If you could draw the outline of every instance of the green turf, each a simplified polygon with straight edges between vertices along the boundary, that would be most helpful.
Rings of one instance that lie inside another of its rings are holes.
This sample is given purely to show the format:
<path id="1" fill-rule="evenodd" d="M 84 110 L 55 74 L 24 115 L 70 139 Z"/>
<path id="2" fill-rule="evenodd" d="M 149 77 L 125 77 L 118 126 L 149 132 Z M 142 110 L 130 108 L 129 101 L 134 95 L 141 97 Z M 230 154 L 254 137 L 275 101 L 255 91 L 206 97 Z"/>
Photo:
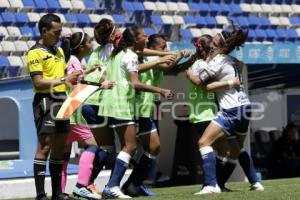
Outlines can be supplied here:
<path id="1" fill-rule="evenodd" d="M 248 191 L 248 183 L 234 183 L 228 184 L 228 187 L 235 190 L 235 192 L 219 194 L 215 195 L 200 195 L 194 196 L 193 193 L 198 192 L 200 186 L 183 186 L 179 187 L 159 188 L 151 189 L 158 194 L 156 197 L 150 197 L 154 200 L 163 200 L 167 199 L 178 200 L 190 200 L 194 199 L 207 200 L 248 200 L 252 199 L 259 200 L 300 200 L 300 179 L 299 178 L 295 179 L 287 179 L 273 180 L 263 181 L 263 185 L 265 186 L 265 191 L 261 192 L 252 191 Z M 136 198 L 141 200 L 150 198 Z M 34 200 L 32 199 L 22 199 L 25 200 Z"/>

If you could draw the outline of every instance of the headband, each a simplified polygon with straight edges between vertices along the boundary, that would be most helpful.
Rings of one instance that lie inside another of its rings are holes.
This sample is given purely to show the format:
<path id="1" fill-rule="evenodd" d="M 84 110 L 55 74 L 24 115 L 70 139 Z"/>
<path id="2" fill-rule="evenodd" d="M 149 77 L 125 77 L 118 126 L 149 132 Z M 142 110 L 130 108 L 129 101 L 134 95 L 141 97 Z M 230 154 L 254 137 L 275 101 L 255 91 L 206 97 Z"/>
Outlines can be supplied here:
<path id="1" fill-rule="evenodd" d="M 78 45 L 77 45 L 73 48 L 70 49 L 73 50 L 74 50 L 78 48 L 82 43 L 84 39 L 85 34 L 82 30 L 81 32 L 82 34 L 81 39 Z M 71 36 L 71 38 L 72 38 L 72 37 Z"/>

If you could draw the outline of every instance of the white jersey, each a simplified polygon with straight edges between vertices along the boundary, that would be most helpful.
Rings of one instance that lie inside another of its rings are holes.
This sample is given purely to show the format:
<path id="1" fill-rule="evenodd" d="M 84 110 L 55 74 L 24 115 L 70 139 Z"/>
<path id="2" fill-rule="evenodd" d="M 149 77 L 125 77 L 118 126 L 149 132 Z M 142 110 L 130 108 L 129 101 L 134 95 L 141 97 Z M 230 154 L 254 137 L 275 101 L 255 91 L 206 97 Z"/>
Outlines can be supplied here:
<path id="1" fill-rule="evenodd" d="M 138 55 L 131 50 L 129 49 L 128 48 L 125 52 L 124 56 L 122 58 L 121 63 L 121 67 L 125 69 L 126 71 L 131 72 L 138 72 L 139 68 L 138 63 Z"/>
<path id="2" fill-rule="evenodd" d="M 235 60 L 231 56 L 225 55 L 220 55 L 220 54 L 215 57 L 208 63 L 208 67 L 209 73 L 213 80 L 216 81 L 224 81 L 233 80 L 236 78 L 234 77 L 239 77 L 241 83 L 240 88 L 234 88 L 222 90 L 217 90 L 216 93 L 217 99 L 221 110 L 222 109 L 228 109 L 241 106 L 244 105 L 249 105 L 250 103 L 249 99 L 244 89 L 241 73 L 239 71 L 235 66 Z"/>

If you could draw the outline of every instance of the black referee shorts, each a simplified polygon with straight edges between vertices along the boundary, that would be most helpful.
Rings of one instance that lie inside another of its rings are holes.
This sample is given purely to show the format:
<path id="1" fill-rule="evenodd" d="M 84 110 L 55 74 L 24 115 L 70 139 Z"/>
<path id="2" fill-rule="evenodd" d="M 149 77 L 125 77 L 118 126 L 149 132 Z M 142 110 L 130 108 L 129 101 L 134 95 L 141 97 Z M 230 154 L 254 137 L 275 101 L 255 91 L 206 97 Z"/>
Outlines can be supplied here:
<path id="1" fill-rule="evenodd" d="M 35 124 L 37 131 L 37 135 L 56 133 L 68 133 L 70 128 L 70 123 L 69 119 L 57 119 L 56 116 L 65 99 L 66 99 L 66 94 L 64 93 L 36 93 L 34 97 L 33 104 L 33 111 Z"/>

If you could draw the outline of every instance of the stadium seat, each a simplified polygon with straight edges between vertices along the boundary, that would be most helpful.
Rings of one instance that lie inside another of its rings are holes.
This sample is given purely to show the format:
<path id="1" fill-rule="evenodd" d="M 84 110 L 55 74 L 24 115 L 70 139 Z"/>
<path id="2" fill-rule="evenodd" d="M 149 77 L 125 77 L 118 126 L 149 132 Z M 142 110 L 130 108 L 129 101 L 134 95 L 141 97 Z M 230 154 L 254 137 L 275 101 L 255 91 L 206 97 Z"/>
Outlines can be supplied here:
<path id="1" fill-rule="evenodd" d="M 149 21 L 149 17 L 148 19 L 146 19 L 145 14 L 145 9 L 143 3 L 139 2 L 132 2 L 133 10 L 134 8 L 133 14 L 135 22 L 139 24 L 145 24 L 143 23 Z"/>
<path id="2" fill-rule="evenodd" d="M 184 21 L 186 25 L 196 25 L 196 22 L 194 17 L 192 16 L 183 16 Z"/>
<path id="3" fill-rule="evenodd" d="M 33 40 L 29 40 L 28 42 L 27 40 L 27 45 L 29 49 L 35 45 L 36 43 L 37 42 Z"/>
<path id="4" fill-rule="evenodd" d="M 190 30 L 193 37 L 193 38 L 197 38 L 201 36 L 202 34 L 200 30 L 201 29 L 195 28 L 191 28 Z"/>
<path id="5" fill-rule="evenodd" d="M 251 13 L 252 12 L 252 8 L 250 4 L 245 3 L 241 3 L 240 6 L 242 11 L 246 13 Z"/>
<path id="6" fill-rule="evenodd" d="M 116 14 L 112 16 L 114 20 L 115 23 L 118 24 L 122 25 L 126 23 L 126 20 L 124 16 L 122 15 L 118 15 Z"/>
<path id="7" fill-rule="evenodd" d="M 22 0 L 9 0 L 10 8 L 11 8 L 16 10 L 21 9 L 24 7 Z"/>
<path id="8" fill-rule="evenodd" d="M 75 14 L 69 13 L 67 13 L 65 14 L 66 24 L 72 25 L 76 25 L 78 22 L 78 20 Z"/>
<path id="9" fill-rule="evenodd" d="M 299 38 L 297 33 L 295 29 L 287 29 L 286 32 L 288 36 L 288 40 L 291 41 L 297 40 Z"/>
<path id="10" fill-rule="evenodd" d="M 98 7 L 94 0 L 84 0 L 85 10 L 88 12 L 94 12 L 100 14 L 102 14 L 104 11 L 104 9 L 100 9 L 99 6 Z"/>
<path id="11" fill-rule="evenodd" d="M 156 6 L 154 2 L 146 1 L 145 0 L 144 5 L 145 10 L 153 11 L 157 10 Z"/>
<path id="12" fill-rule="evenodd" d="M 90 21 L 92 26 L 96 25 L 102 18 L 101 15 L 97 14 L 89 14 Z"/>
<path id="13" fill-rule="evenodd" d="M 267 38 L 266 32 L 262 29 L 256 29 L 254 30 L 256 35 L 256 39 L 260 41 L 265 40 L 263 39 Z"/>
<path id="14" fill-rule="evenodd" d="M 40 37 L 40 33 L 37 27 L 35 26 L 36 27 L 32 27 L 33 32 L 34 34 L 34 38 L 32 39 L 38 39 Z"/>
<path id="15" fill-rule="evenodd" d="M 58 16 L 59 16 L 60 19 L 63 24 L 67 23 L 66 22 L 65 16 L 61 13 L 53 13 L 56 14 Z"/>
<path id="16" fill-rule="evenodd" d="M 50 12 L 50 10 L 48 10 L 48 6 L 46 0 L 34 0 L 35 4 L 35 11 L 40 12 Z"/>
<path id="17" fill-rule="evenodd" d="M 180 25 L 184 25 L 185 23 L 184 18 L 180 15 L 174 15 L 173 18 L 174 24 Z"/>
<path id="18" fill-rule="evenodd" d="M 29 39 L 35 36 L 34 35 L 34 34 L 32 29 L 28 26 L 21 26 L 23 27 L 19 27 L 22 37 L 25 37 Z"/>
<path id="19" fill-rule="evenodd" d="M 82 29 L 84 30 L 83 31 L 91 37 L 94 37 L 94 28 L 90 27 L 86 27 Z"/>
<path id="20" fill-rule="evenodd" d="M 193 36 L 190 30 L 188 29 L 181 29 L 180 31 L 180 35 L 184 40 L 189 41 L 193 38 Z"/>
<path id="21" fill-rule="evenodd" d="M 158 28 L 156 29 L 160 29 L 162 27 L 163 23 L 161 17 L 158 15 L 152 15 L 151 18 L 151 22 Z"/>
<path id="22" fill-rule="evenodd" d="M 296 15 L 300 14 L 300 4 L 294 4 L 291 6 L 293 10 L 293 13 L 291 14 L 296 14 Z"/>
<path id="23" fill-rule="evenodd" d="M 29 25 L 31 26 L 35 26 L 38 22 L 40 19 L 40 15 L 38 13 L 31 12 L 27 13 L 27 14 L 29 21 Z"/>
<path id="24" fill-rule="evenodd" d="M 247 17 L 243 16 L 238 16 L 237 18 L 236 16 L 236 21 L 237 23 L 240 27 L 245 28 L 249 27 L 249 23 Z"/>
<path id="25" fill-rule="evenodd" d="M 283 26 L 288 26 L 288 28 L 291 24 L 288 17 L 286 17 L 280 16 L 279 19 L 280 25 Z"/>
<path id="26" fill-rule="evenodd" d="M 289 14 L 293 12 L 293 10 L 291 6 L 291 5 L 286 4 L 282 4 L 281 6 L 282 12 L 283 13 Z"/>
<path id="27" fill-rule="evenodd" d="M 217 25 L 218 24 L 225 26 L 224 25 L 226 26 L 229 25 L 229 21 L 228 21 L 227 17 L 223 16 L 216 16 Z"/>
<path id="28" fill-rule="evenodd" d="M 199 11 L 200 15 L 206 16 L 210 12 L 210 8 L 208 4 L 209 3 L 199 3 Z"/>
<path id="29" fill-rule="evenodd" d="M 283 12 L 281 6 L 282 5 L 275 4 L 271 4 L 273 12 L 273 14 L 277 14 L 278 15 L 282 13 Z"/>
<path id="30" fill-rule="evenodd" d="M 173 25 L 174 23 L 172 16 L 168 15 L 161 15 L 161 19 L 163 24 L 166 25 Z"/>
<path id="31" fill-rule="evenodd" d="M 178 6 L 180 12 L 183 13 L 188 13 L 190 10 L 188 4 L 184 2 L 177 2 L 177 6 Z"/>
<path id="32" fill-rule="evenodd" d="M 76 0 L 72 0 L 71 2 L 72 6 L 72 10 L 77 12 L 81 12 L 81 11 L 85 10 L 85 6 L 83 2 L 84 1 Z"/>
<path id="33" fill-rule="evenodd" d="M 212 28 L 218 25 L 216 20 L 215 17 L 210 16 L 206 16 L 205 18 L 206 24 L 207 27 Z"/>
<path id="34" fill-rule="evenodd" d="M 0 26 L 0 32 L 1 38 L 5 37 L 3 38 L 8 38 L 9 36 L 9 34 L 5 26 Z"/>
<path id="35" fill-rule="evenodd" d="M 293 16 L 289 18 L 291 25 L 295 27 L 299 27 L 300 25 L 300 17 Z"/>
<path id="36" fill-rule="evenodd" d="M 78 27 L 74 27 L 72 28 L 71 29 L 72 33 L 81 32 L 83 32 L 83 29 Z"/>
<path id="37" fill-rule="evenodd" d="M 73 9 L 71 1 L 65 0 L 59 0 L 59 2 L 61 9 L 62 9 L 66 10 L 63 12 L 67 12 L 68 10 L 72 10 Z"/>
<path id="38" fill-rule="evenodd" d="M 179 11 L 179 9 L 177 3 L 173 2 L 166 2 L 167 7 L 168 11 L 174 13 L 178 11 Z"/>
<path id="39" fill-rule="evenodd" d="M 264 16 L 260 16 L 262 17 L 259 17 L 260 23 L 260 27 L 263 28 L 268 28 L 266 27 L 270 26 L 270 22 L 268 17 Z"/>
<path id="40" fill-rule="evenodd" d="M 257 36 L 256 35 L 255 31 L 253 29 L 249 29 L 248 32 L 248 36 L 247 40 L 250 41 L 251 41 L 255 40 Z"/>
<path id="41" fill-rule="evenodd" d="M 252 13 L 256 13 L 259 14 L 263 12 L 263 10 L 260 4 L 253 3 L 252 5 L 251 3 Z"/>
<path id="42" fill-rule="evenodd" d="M 269 17 L 269 22 L 270 20 L 271 25 L 275 25 L 272 27 L 276 28 L 275 27 L 280 25 L 280 22 L 278 17 Z"/>
<path id="43" fill-rule="evenodd" d="M 29 49 L 26 41 L 15 41 L 14 44 L 16 49 L 15 54 L 21 55 L 25 54 L 28 50 Z"/>
<path id="44" fill-rule="evenodd" d="M 80 27 L 90 26 L 90 19 L 88 15 L 83 13 L 79 13 L 81 14 L 77 14 L 77 17 L 78 21 L 77 25 Z"/>
<path id="45" fill-rule="evenodd" d="M 130 15 L 128 16 L 132 16 L 134 11 L 134 8 L 131 2 L 127 1 L 123 1 L 122 4 L 122 9 L 128 14 Z"/>
<path id="46" fill-rule="evenodd" d="M 228 5 L 230 9 L 231 13 L 230 11 L 231 15 L 237 16 L 242 14 L 243 13 L 241 9 L 239 4 L 231 3 L 233 4 L 230 4 Z"/>
<path id="47" fill-rule="evenodd" d="M 219 3 L 220 11 L 220 15 L 222 15 L 227 16 L 230 12 L 231 11 L 229 6 L 228 5 L 228 4 L 223 3 Z"/>
<path id="48" fill-rule="evenodd" d="M 267 35 L 266 39 L 270 41 L 274 41 L 277 37 L 277 35 L 275 31 L 276 30 L 271 29 L 267 29 L 266 31 L 266 35 Z"/>
<path id="49" fill-rule="evenodd" d="M 67 11 L 65 9 L 61 9 L 61 7 L 58 1 L 59 0 L 46 0 L 46 1 L 48 5 L 48 11 L 51 12 L 55 12 L 59 11 L 63 12 Z"/>
<path id="50" fill-rule="evenodd" d="M 163 12 L 167 12 L 168 11 L 168 7 L 167 7 L 166 3 L 162 2 L 155 2 L 156 7 L 156 11 Z"/>
<path id="51" fill-rule="evenodd" d="M 0 11 L 2 12 L 6 10 L 6 9 L 10 7 L 9 1 L 7 0 L 1 0 L 0 3 Z"/>
<path id="52" fill-rule="evenodd" d="M 3 12 L 1 13 L 2 21 L 2 25 L 8 26 L 9 25 L 13 25 L 16 21 L 16 19 L 14 13 L 8 12 Z"/>
<path id="53" fill-rule="evenodd" d="M 7 55 L 9 55 L 13 53 L 15 50 L 16 52 L 16 49 L 13 42 L 9 41 L 1 41 L 0 43 L 2 47 L 2 52 Z"/>
<path id="54" fill-rule="evenodd" d="M 251 28 L 255 28 L 260 26 L 261 25 L 260 22 L 259 18 L 256 16 L 249 16 L 248 19 L 250 29 Z"/>
<path id="55" fill-rule="evenodd" d="M 101 16 L 101 20 L 102 18 L 106 18 L 112 20 L 114 23 L 114 20 L 112 16 L 113 15 L 103 14 Z"/>
<path id="56" fill-rule="evenodd" d="M 6 27 L 9 34 L 9 38 L 13 39 L 17 39 L 21 37 L 22 35 L 18 27 L 14 26 L 8 26 Z"/>
<path id="57" fill-rule="evenodd" d="M 197 15 L 200 9 L 199 4 L 194 2 L 188 2 L 188 7 L 189 5 L 190 12 L 197 13 Z"/>
<path id="58" fill-rule="evenodd" d="M 262 13 L 266 14 L 270 14 L 273 13 L 272 6 L 269 4 L 267 4 L 263 3 L 265 4 L 261 4 L 262 9 Z"/>
<path id="59" fill-rule="evenodd" d="M 15 24 L 19 26 L 22 26 L 28 23 L 29 23 L 29 19 L 27 15 L 25 14 L 27 13 L 22 12 L 18 12 L 15 14 L 16 22 Z"/>
<path id="60" fill-rule="evenodd" d="M 198 15 L 196 15 L 195 18 L 196 24 L 197 22 L 197 27 L 205 27 L 207 23 L 205 19 L 205 17 Z"/>
<path id="61" fill-rule="evenodd" d="M 210 10 L 210 14 L 211 16 L 215 16 L 219 14 L 224 14 L 221 12 L 222 10 L 220 6 L 220 4 L 215 3 L 211 3 L 209 4 Z"/>
<path id="62" fill-rule="evenodd" d="M 6 56 L 4 56 L 0 55 L 0 78 L 4 78 L 5 69 L 9 67 L 10 65 L 9 61 Z"/>
<path id="63" fill-rule="evenodd" d="M 200 29 L 202 34 L 214 35 L 213 34 L 212 29 L 208 28 L 203 28 L 201 29 Z"/>
<path id="64" fill-rule="evenodd" d="M 31 10 L 35 9 L 36 6 L 35 5 L 34 0 L 23 0 L 24 9 L 25 8 Z"/>
<path id="65" fill-rule="evenodd" d="M 20 67 L 24 67 L 24 64 L 21 58 L 22 57 L 16 56 L 8 56 L 7 58 L 10 64 L 10 66 Z"/>
<path id="66" fill-rule="evenodd" d="M 62 27 L 62 31 L 61 35 L 64 36 L 69 35 L 67 34 L 72 34 L 72 32 L 71 28 L 67 27 Z"/>

